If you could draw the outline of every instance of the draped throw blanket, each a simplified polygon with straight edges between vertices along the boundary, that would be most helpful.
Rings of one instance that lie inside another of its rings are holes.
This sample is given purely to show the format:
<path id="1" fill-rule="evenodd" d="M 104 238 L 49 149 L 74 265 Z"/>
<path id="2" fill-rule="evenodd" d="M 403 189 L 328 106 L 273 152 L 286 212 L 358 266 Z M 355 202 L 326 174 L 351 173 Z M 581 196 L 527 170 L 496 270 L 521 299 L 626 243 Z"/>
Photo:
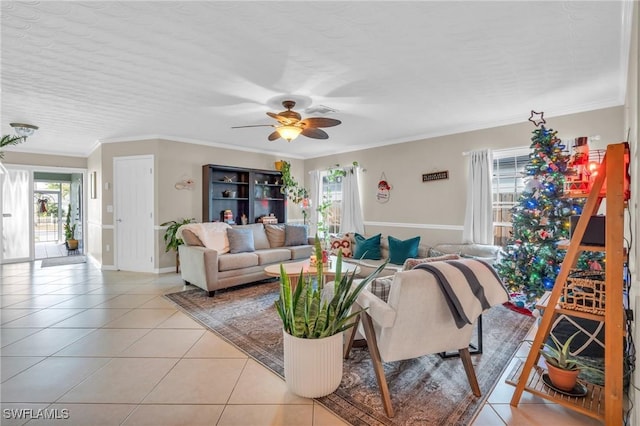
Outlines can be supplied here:
<path id="1" fill-rule="evenodd" d="M 485 310 L 493 306 L 505 303 L 510 299 L 508 293 L 492 266 L 483 261 L 474 259 L 453 260 L 418 264 L 414 269 L 420 269 L 432 274 L 436 279 L 444 295 L 458 328 L 461 328 L 468 324 L 473 324 L 480 314 Z"/>

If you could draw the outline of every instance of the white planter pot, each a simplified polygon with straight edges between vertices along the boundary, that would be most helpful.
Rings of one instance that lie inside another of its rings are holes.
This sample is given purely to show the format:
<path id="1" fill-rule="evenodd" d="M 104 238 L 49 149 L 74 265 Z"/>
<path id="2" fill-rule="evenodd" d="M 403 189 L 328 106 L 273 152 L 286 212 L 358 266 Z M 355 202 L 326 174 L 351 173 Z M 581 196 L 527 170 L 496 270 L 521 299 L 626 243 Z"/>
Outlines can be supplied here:
<path id="1" fill-rule="evenodd" d="M 294 337 L 283 331 L 284 357 L 284 374 L 288 389 L 299 396 L 310 398 L 317 398 L 333 393 L 339 386 L 342 378 L 343 366 L 343 333 L 320 339 L 307 339 Z"/>

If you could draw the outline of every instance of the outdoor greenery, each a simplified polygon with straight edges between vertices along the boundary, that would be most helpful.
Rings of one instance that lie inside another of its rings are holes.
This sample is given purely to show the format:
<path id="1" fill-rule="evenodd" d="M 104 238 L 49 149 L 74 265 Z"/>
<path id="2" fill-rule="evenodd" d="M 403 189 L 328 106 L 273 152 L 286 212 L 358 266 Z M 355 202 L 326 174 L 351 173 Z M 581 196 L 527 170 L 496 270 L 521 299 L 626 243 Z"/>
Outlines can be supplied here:
<path id="1" fill-rule="evenodd" d="M 275 303 L 276 309 L 283 323 L 284 330 L 294 337 L 316 339 L 331 336 L 348 329 L 354 325 L 353 320 L 361 311 L 351 312 L 352 307 L 363 288 L 377 276 L 382 269 L 386 266 L 386 262 L 379 266 L 375 271 L 353 287 L 355 272 L 342 274 L 342 252 L 338 251 L 335 280 L 332 295 L 329 288 L 324 289 L 324 275 L 321 267 L 317 267 L 317 272 L 315 278 L 310 274 L 304 274 L 302 269 L 298 278 L 298 283 L 293 290 L 289 277 L 281 264 L 280 297 Z M 322 250 L 319 240 L 316 234 L 315 252 L 317 259 L 322 259 Z"/>

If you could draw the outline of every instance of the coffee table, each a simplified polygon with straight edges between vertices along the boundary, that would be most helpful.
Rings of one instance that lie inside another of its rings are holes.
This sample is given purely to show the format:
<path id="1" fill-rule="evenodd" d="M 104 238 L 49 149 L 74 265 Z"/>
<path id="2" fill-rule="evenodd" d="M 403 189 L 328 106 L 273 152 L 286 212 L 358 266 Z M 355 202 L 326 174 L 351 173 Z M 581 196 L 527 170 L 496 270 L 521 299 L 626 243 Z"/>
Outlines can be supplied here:
<path id="1" fill-rule="evenodd" d="M 301 270 L 306 277 L 308 275 L 315 276 L 317 272 L 316 267 L 310 266 L 310 261 L 307 259 L 302 261 L 287 263 L 283 264 L 285 272 L 288 276 L 293 286 L 297 285 L 297 283 Z M 337 257 L 331 256 L 331 262 L 329 267 L 323 267 L 323 274 L 326 280 L 330 280 L 335 278 L 336 270 Z M 280 264 L 275 264 L 264 267 L 264 271 L 266 275 L 274 277 L 280 277 Z M 347 273 L 351 274 L 355 271 L 356 274 L 360 272 L 360 266 L 353 264 L 342 261 L 342 273 Z"/>

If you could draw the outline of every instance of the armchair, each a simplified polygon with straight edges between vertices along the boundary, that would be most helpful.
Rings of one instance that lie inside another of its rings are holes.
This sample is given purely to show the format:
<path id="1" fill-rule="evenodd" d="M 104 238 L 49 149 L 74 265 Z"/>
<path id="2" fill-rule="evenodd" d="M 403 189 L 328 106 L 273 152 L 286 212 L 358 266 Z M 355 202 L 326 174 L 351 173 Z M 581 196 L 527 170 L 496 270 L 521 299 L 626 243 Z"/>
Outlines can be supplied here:
<path id="1" fill-rule="evenodd" d="M 480 397 L 481 393 L 468 349 L 471 341 L 475 321 L 487 304 L 491 306 L 508 301 L 508 295 L 497 277 L 493 277 L 493 272 L 481 266 L 476 277 L 493 287 L 493 291 L 485 289 L 488 301 L 484 299 L 480 308 L 472 305 L 467 319 L 471 322 L 464 325 L 459 328 L 453 314 L 438 278 L 429 271 L 416 269 L 395 273 L 387 303 L 365 289 L 361 292 L 357 300 L 359 307 L 366 310 L 356 317 L 356 322 L 361 322 L 362 327 L 357 326 L 350 329 L 344 352 L 345 360 L 349 355 L 357 329 L 363 328 L 373 365 L 385 410 L 389 417 L 393 417 L 394 413 L 382 363 L 414 358 L 426 355 L 455 350 L 459 352 L 473 394 Z M 467 294 L 477 281 L 467 283 L 468 274 L 454 272 L 453 277 L 457 280 L 448 280 L 452 287 L 464 287 L 462 292 Z M 464 259 L 454 263 L 465 266 L 477 261 Z M 443 264 L 448 262 L 435 262 L 430 265 Z M 454 267 L 449 265 L 442 265 L 445 269 Z M 466 299 L 463 294 L 460 300 Z"/>

